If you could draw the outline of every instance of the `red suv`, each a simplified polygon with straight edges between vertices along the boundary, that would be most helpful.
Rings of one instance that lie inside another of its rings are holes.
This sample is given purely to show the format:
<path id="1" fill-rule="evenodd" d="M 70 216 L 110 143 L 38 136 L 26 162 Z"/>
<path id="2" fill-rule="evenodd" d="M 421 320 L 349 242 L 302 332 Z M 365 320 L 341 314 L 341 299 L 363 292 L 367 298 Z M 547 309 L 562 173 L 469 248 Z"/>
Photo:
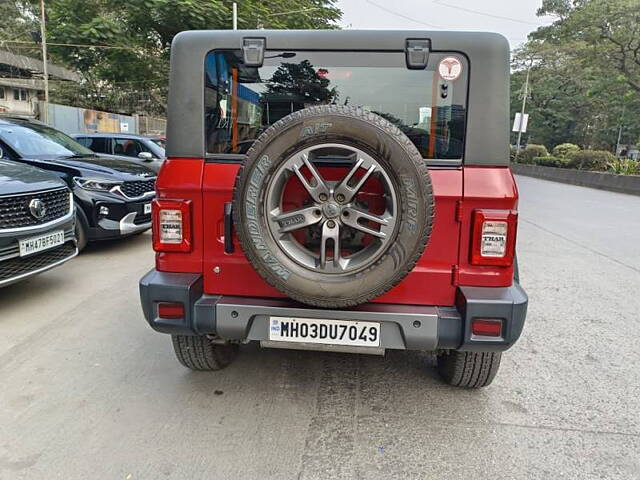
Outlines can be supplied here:
<path id="1" fill-rule="evenodd" d="M 264 347 L 383 354 L 387 348 L 435 352 L 439 373 L 452 386 L 481 387 L 491 383 L 499 367 L 501 353 L 514 344 L 523 329 L 528 298 L 518 283 L 515 256 L 518 191 L 509 167 L 509 45 L 501 35 L 483 33 L 394 31 L 191 31 L 177 35 L 172 47 L 166 160 L 157 178 L 157 198 L 153 205 L 153 240 L 157 266 L 139 281 L 144 315 L 153 329 L 171 335 L 178 360 L 192 370 L 217 370 L 231 363 L 241 342 L 257 341 Z"/>

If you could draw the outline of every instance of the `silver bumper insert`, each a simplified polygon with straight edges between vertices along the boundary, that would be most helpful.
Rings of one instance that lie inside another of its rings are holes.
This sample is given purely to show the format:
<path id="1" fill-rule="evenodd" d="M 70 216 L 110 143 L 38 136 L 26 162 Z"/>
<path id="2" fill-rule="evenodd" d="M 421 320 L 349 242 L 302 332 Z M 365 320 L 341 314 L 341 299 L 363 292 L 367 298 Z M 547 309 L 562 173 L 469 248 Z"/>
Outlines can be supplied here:
<path id="1" fill-rule="evenodd" d="M 137 232 L 146 230 L 151 227 L 151 222 L 147 222 L 142 224 L 135 224 L 134 221 L 137 215 L 137 212 L 131 212 L 126 215 L 121 219 L 119 223 L 120 233 L 124 235 Z"/>

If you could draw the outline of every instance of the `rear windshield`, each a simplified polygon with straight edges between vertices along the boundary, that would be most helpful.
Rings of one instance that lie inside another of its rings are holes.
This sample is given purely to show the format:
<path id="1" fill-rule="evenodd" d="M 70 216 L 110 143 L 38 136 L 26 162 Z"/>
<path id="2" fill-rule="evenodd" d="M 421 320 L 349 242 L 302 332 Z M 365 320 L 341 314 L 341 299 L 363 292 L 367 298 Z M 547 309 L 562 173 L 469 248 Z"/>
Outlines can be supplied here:
<path id="1" fill-rule="evenodd" d="M 411 139 L 425 159 L 462 159 L 466 113 L 467 79 L 467 63 L 464 57 L 457 54 L 431 53 L 426 70 L 411 70 L 406 67 L 405 54 L 401 52 L 348 52 L 266 51 L 263 66 L 258 68 L 244 66 L 241 51 L 212 51 L 207 55 L 205 65 L 205 111 L 206 149 L 209 154 L 245 154 L 255 139 L 270 125 L 293 112 L 310 106 L 329 104 L 359 106 L 374 112 L 398 126 Z"/>

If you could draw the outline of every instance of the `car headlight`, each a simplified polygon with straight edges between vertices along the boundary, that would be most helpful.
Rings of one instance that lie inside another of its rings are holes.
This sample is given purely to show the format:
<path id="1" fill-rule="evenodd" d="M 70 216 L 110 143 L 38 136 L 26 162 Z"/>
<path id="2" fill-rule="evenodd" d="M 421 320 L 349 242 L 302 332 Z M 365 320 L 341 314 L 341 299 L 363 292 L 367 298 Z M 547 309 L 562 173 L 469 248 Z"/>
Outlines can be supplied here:
<path id="1" fill-rule="evenodd" d="M 124 183 L 120 181 L 115 181 L 102 179 L 98 178 L 74 177 L 74 182 L 80 187 L 84 189 L 94 191 L 109 192 L 115 187 Z"/>

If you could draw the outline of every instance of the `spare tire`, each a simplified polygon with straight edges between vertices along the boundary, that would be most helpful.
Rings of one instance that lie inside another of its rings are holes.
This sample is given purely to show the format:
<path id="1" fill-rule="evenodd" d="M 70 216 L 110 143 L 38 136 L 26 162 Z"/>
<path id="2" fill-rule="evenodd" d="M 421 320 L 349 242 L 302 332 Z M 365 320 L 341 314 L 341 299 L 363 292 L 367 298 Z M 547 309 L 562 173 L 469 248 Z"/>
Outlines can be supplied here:
<path id="1" fill-rule="evenodd" d="M 256 140 L 237 176 L 234 194 L 234 222 L 243 251 L 254 268 L 266 281 L 291 298 L 309 305 L 328 308 L 340 308 L 358 305 L 381 295 L 397 284 L 411 271 L 423 252 L 431 231 L 434 201 L 429 173 L 425 162 L 411 141 L 394 125 L 377 115 L 359 108 L 328 105 L 308 108 L 291 114 L 272 125 Z"/>

